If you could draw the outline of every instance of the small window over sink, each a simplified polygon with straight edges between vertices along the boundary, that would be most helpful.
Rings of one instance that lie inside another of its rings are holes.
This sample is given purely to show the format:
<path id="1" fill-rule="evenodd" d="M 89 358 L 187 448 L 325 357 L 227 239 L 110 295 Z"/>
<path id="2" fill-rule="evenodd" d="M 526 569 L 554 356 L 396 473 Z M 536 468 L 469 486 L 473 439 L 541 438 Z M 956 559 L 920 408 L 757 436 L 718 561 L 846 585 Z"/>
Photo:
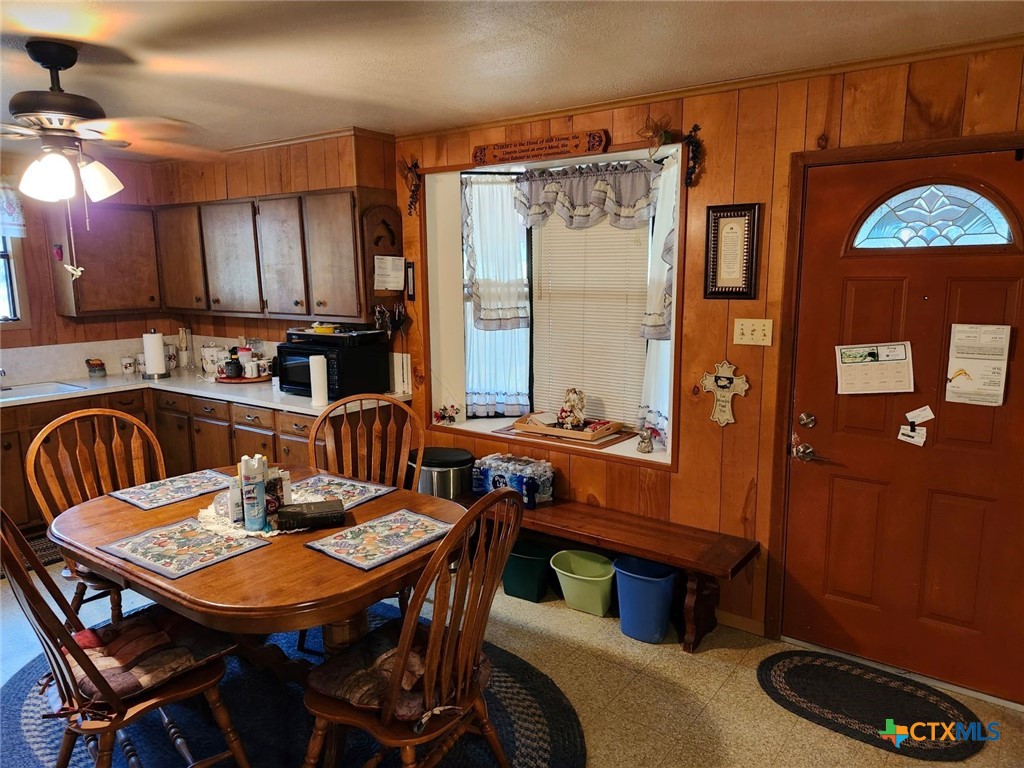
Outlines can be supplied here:
<path id="1" fill-rule="evenodd" d="M 857 232 L 853 244 L 854 249 L 863 249 L 1004 245 L 1012 243 L 1012 234 L 1008 220 L 995 203 L 978 192 L 964 187 L 950 184 L 927 184 L 902 191 L 886 200 L 868 216 Z"/>
<path id="2" fill-rule="evenodd" d="M 19 320 L 19 316 L 14 269 L 14 263 L 11 253 L 11 241 L 6 237 L 1 237 L 0 242 L 0 322 L 10 322 Z"/>

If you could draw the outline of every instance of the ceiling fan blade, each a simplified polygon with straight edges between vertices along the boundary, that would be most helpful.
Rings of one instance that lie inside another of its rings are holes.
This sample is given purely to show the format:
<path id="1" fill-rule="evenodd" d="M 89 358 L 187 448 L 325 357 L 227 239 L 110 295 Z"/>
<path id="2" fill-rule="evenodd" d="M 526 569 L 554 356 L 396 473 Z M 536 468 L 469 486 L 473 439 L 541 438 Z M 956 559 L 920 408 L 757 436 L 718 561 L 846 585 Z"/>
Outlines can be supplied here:
<path id="1" fill-rule="evenodd" d="M 155 159 L 171 159 L 205 161 L 222 161 L 228 156 L 223 152 L 204 148 L 191 145 L 154 139 L 140 139 L 131 142 L 126 151 L 131 153 L 149 156 Z"/>
<path id="2" fill-rule="evenodd" d="M 124 118 L 108 118 L 84 121 L 75 125 L 75 132 L 83 139 L 100 139 L 135 142 L 144 139 L 164 140 L 181 137 L 197 127 L 190 123 L 169 118 L 154 117 L 128 117 Z"/>
<path id="3" fill-rule="evenodd" d="M 0 124 L 0 137 L 10 140 L 36 138 L 42 134 L 35 129 L 9 124 Z"/>
<path id="4" fill-rule="evenodd" d="M 26 51 L 26 42 L 43 38 L 54 41 L 63 42 L 77 49 L 79 62 L 94 65 L 126 65 L 137 64 L 136 60 L 123 51 L 103 44 L 76 39 L 63 37 L 58 34 L 44 34 L 40 32 L 32 34 L 21 32 L 4 32 L 0 38 L 0 47 L 7 49 L 22 52 Z"/>

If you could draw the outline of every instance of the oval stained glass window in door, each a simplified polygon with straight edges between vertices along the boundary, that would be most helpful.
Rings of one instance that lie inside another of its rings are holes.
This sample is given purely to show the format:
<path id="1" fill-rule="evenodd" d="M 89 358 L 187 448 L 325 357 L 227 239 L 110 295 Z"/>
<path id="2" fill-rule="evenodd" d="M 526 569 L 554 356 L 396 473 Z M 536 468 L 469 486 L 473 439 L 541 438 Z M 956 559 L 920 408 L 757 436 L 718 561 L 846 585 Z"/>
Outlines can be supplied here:
<path id="1" fill-rule="evenodd" d="M 996 245 L 1008 244 L 1013 240 L 1008 220 L 993 202 L 973 190 L 951 184 L 928 184 L 903 191 L 885 201 L 870 214 L 858 230 L 852 246 L 859 249 L 921 247 Z"/>

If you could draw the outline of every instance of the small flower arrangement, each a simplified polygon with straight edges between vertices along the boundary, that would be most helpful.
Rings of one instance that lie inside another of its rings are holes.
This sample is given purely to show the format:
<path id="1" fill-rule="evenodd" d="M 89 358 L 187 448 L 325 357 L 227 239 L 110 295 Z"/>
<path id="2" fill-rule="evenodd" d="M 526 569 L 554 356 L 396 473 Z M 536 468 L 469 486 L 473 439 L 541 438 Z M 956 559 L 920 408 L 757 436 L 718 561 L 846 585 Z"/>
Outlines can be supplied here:
<path id="1" fill-rule="evenodd" d="M 461 408 L 454 404 L 443 405 L 438 409 L 433 411 L 433 420 L 435 424 L 446 424 L 450 425 L 455 423 L 457 415 L 461 412 Z"/>

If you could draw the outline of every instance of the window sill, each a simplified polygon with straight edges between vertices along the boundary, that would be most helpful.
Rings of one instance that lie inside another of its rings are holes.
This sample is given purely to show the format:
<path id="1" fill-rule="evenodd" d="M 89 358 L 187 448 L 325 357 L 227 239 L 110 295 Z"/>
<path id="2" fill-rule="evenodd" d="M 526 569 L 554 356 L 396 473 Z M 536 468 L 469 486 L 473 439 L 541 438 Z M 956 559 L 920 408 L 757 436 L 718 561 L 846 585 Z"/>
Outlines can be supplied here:
<path id="1" fill-rule="evenodd" d="M 585 454 L 593 457 L 655 466 L 666 469 L 672 467 L 672 457 L 665 447 L 655 443 L 655 451 L 650 454 L 639 454 L 636 449 L 640 437 L 635 437 L 603 449 L 588 446 L 582 441 L 565 441 L 557 443 L 546 440 L 534 439 L 528 436 L 519 434 L 495 433 L 494 430 L 509 426 L 515 421 L 516 417 L 472 418 L 452 425 L 434 424 L 429 429 L 452 434 L 465 435 L 494 441 L 507 442 L 512 446 L 529 446 L 570 453 Z"/>

